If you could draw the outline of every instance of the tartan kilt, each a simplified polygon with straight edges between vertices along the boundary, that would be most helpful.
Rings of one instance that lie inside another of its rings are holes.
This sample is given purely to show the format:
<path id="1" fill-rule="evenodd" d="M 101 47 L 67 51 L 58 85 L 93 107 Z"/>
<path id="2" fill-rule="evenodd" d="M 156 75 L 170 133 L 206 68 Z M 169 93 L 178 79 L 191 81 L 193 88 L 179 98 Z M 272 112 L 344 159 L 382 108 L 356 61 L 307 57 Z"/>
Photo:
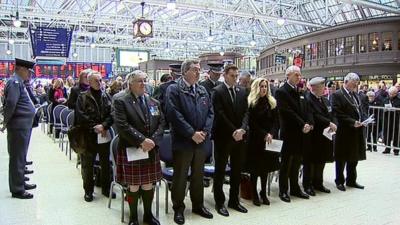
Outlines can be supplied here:
<path id="1" fill-rule="evenodd" d="M 126 150 L 124 149 L 119 149 L 118 151 L 116 163 L 117 169 L 117 174 L 116 179 L 118 183 L 125 185 L 140 185 L 151 184 L 161 180 L 162 177 L 161 170 L 160 160 L 158 152 L 155 154 L 155 159 L 149 162 L 149 160 L 141 160 L 129 162 L 127 161 Z"/>

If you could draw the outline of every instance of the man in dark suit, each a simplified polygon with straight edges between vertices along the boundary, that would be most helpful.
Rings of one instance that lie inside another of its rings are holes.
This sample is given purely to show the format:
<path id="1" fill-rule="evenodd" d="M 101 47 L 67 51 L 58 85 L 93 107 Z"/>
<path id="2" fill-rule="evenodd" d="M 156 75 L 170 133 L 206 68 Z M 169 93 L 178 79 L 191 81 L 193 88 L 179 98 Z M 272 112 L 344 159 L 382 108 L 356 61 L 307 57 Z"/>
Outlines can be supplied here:
<path id="1" fill-rule="evenodd" d="M 229 158 L 231 167 L 230 178 L 230 190 L 228 206 L 229 207 L 243 213 L 247 213 L 247 209 L 242 206 L 239 201 L 239 191 L 240 179 L 245 153 L 245 140 L 244 136 L 248 129 L 248 111 L 247 94 L 244 87 L 235 86 L 238 75 L 238 68 L 233 64 L 225 66 L 223 74 L 224 78 L 224 83 L 214 88 L 213 101 L 215 116 L 213 131 L 215 146 L 214 154 L 215 160 L 214 193 L 215 206 L 218 213 L 224 216 L 229 216 L 228 210 L 224 207 L 225 197 L 223 190 L 223 184 L 225 176 L 225 169 Z"/>
<path id="2" fill-rule="evenodd" d="M 366 160 L 366 149 L 364 133 L 364 129 L 361 122 L 364 119 L 360 100 L 356 94 L 357 87 L 359 82 L 359 76 L 354 73 L 350 73 L 345 76 L 343 87 L 332 95 L 332 106 L 333 112 L 337 119 L 338 123 L 338 127 L 335 142 L 334 153 L 336 164 L 336 177 L 335 182 L 338 189 L 342 191 L 346 190 L 344 183 L 346 181 L 346 186 L 362 189 L 365 187 L 356 182 L 357 175 L 356 168 L 359 160 Z M 345 180 L 343 173 L 346 166 L 347 176 Z"/>
<path id="3" fill-rule="evenodd" d="M 321 77 L 316 77 L 311 79 L 309 83 L 312 90 L 306 95 L 306 99 L 309 105 L 309 108 L 312 113 L 314 122 L 314 128 L 310 134 L 310 145 L 304 149 L 303 170 L 303 186 L 304 190 L 308 195 L 315 196 L 315 190 L 317 190 L 326 193 L 330 193 L 330 190 L 324 187 L 323 182 L 323 173 L 326 162 L 333 162 L 333 142 L 323 135 L 323 132 L 328 126 L 332 132 L 336 132 L 337 127 L 332 114 L 330 105 L 327 99 L 323 97 L 325 85 L 325 79 Z"/>
<path id="4" fill-rule="evenodd" d="M 305 135 L 311 131 L 313 127 L 312 115 L 308 109 L 304 96 L 299 93 L 296 86 L 300 82 L 301 76 L 300 68 L 296 66 L 291 66 L 286 70 L 287 82 L 280 88 L 276 92 L 277 107 L 279 112 L 281 131 L 281 137 L 283 141 L 283 145 L 281 151 L 281 166 L 279 178 L 279 196 L 282 201 L 286 202 L 290 202 L 290 198 L 288 194 L 288 178 L 290 181 L 290 195 L 305 199 L 310 197 L 299 188 L 298 181 L 299 171 L 302 158 L 305 139 Z"/>
<path id="5" fill-rule="evenodd" d="M 200 85 L 204 86 L 206 89 L 210 97 L 213 90 L 213 88 L 217 86 L 223 82 L 218 81 L 223 71 L 223 68 L 224 64 L 220 63 L 211 63 L 209 64 L 208 64 L 210 68 L 208 73 L 210 78 L 204 81 L 200 82 Z"/>
<path id="6" fill-rule="evenodd" d="M 178 224 L 184 224 L 185 221 L 183 212 L 185 208 L 184 202 L 186 185 L 188 176 L 189 168 L 191 169 L 190 180 L 190 195 L 192 202 L 192 212 L 209 219 L 213 218 L 213 215 L 203 206 L 204 196 L 203 178 L 204 174 L 204 165 L 207 155 L 206 147 L 209 142 L 213 123 L 214 115 L 211 99 L 203 86 L 197 84 L 200 74 L 200 65 L 198 61 L 194 60 L 188 60 L 182 63 L 182 70 L 183 76 L 177 80 L 175 84 L 171 84 L 168 88 L 166 98 L 166 104 L 167 118 L 170 123 L 173 154 L 173 167 L 174 171 L 173 175 L 172 194 L 173 208 L 175 212 L 174 217 L 174 221 Z"/>
<path id="7" fill-rule="evenodd" d="M 16 66 L 14 76 L 7 82 L 4 93 L 4 108 L 3 112 L 4 118 L 2 131 L 7 128 L 7 138 L 9 158 L 9 186 L 12 197 L 22 199 L 29 199 L 34 198 L 32 194 L 26 191 L 32 189 L 36 188 L 36 184 L 26 184 L 24 180 L 24 174 L 26 162 L 26 158 L 30 140 L 33 120 L 35 115 L 35 108 L 33 103 L 23 82 L 30 79 L 30 74 L 33 70 L 34 63 L 32 62 L 16 58 L 15 61 Z"/>

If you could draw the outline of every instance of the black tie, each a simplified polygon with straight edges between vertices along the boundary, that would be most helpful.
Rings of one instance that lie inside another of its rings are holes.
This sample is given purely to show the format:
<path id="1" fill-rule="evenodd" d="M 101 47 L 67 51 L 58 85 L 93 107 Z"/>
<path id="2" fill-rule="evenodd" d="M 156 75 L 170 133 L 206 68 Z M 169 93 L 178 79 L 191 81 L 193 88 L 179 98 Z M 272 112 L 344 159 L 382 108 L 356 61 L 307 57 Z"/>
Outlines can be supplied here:
<path id="1" fill-rule="evenodd" d="M 233 87 L 231 87 L 230 89 L 229 87 L 230 96 L 231 94 L 231 99 L 234 104 L 235 100 L 235 93 Z"/>
<path id="2" fill-rule="evenodd" d="M 190 88 L 190 93 L 194 94 L 195 95 L 194 85 L 191 85 Z"/>
<path id="3" fill-rule="evenodd" d="M 143 96 L 141 96 L 139 97 L 140 101 L 140 106 L 146 120 L 147 120 L 148 116 L 148 112 L 145 100 L 145 97 Z"/>

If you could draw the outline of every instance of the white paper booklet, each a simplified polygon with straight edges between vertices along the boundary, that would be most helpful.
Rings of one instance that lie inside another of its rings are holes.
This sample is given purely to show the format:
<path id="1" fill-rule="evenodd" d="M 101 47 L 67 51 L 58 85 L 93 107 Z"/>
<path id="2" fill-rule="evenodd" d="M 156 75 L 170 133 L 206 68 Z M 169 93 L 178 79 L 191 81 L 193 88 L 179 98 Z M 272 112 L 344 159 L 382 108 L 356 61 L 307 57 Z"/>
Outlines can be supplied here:
<path id="1" fill-rule="evenodd" d="M 275 139 L 273 139 L 271 143 L 271 144 L 266 143 L 265 150 L 275 152 L 281 152 L 283 141 Z"/>
<path id="2" fill-rule="evenodd" d="M 97 139 L 97 142 L 98 144 L 102 144 L 110 142 L 112 138 L 111 135 L 111 134 L 109 130 L 107 130 L 106 135 L 104 138 L 99 132 Z"/>
<path id="3" fill-rule="evenodd" d="M 142 148 L 128 147 L 127 149 L 126 147 L 127 158 L 128 162 L 140 160 L 149 158 L 148 152 L 144 152 Z"/>
<path id="4" fill-rule="evenodd" d="M 328 127 L 323 130 L 323 135 L 331 141 L 333 140 L 333 135 L 334 135 L 337 133 L 333 131 L 329 128 L 331 127 Z"/>

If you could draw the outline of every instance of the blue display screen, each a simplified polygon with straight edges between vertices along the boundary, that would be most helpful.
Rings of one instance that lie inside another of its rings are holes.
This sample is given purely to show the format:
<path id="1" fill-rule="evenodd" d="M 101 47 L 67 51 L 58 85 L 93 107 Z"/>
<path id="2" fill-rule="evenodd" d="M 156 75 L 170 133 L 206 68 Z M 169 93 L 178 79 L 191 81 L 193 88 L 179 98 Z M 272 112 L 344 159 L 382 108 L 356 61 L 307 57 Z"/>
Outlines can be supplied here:
<path id="1" fill-rule="evenodd" d="M 72 36 L 72 30 L 64 28 L 39 27 L 34 28 L 30 27 L 29 32 L 31 40 L 33 56 L 35 57 L 63 57 L 67 58 L 69 55 L 70 47 Z"/>

